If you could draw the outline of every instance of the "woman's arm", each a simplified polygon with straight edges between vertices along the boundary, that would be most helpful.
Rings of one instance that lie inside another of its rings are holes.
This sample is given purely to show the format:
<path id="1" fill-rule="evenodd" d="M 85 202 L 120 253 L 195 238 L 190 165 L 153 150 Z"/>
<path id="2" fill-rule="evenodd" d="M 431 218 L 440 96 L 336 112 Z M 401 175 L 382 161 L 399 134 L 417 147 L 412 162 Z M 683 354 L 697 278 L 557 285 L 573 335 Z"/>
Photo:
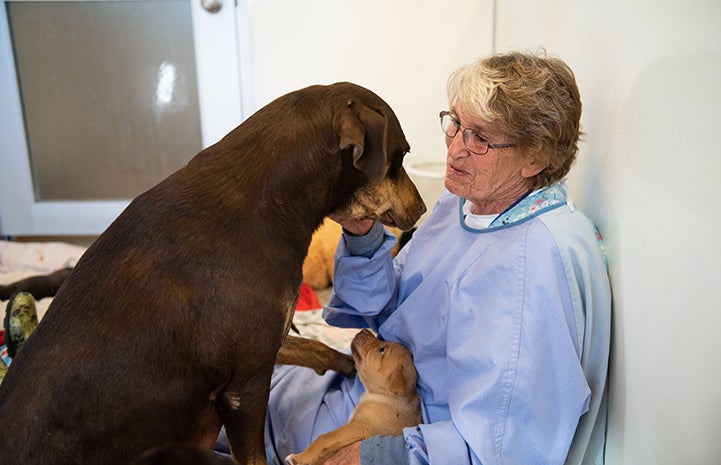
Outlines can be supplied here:
<path id="1" fill-rule="evenodd" d="M 323 317 L 329 324 L 342 327 L 369 327 L 377 329 L 381 315 L 393 309 L 397 278 L 392 258 L 391 251 L 397 240 L 395 236 L 384 228 L 380 223 L 376 223 L 365 236 L 353 236 L 344 231 L 336 251 L 333 287 L 329 302 L 323 311 Z"/>

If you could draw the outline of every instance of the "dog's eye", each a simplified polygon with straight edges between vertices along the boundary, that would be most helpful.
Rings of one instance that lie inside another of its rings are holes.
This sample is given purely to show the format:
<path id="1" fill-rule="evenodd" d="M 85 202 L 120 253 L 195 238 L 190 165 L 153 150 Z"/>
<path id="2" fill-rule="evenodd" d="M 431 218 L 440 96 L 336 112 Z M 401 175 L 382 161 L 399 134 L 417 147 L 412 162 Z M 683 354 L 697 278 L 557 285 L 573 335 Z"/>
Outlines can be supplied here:
<path id="1" fill-rule="evenodd" d="M 385 352 L 386 348 L 385 346 L 381 346 L 379 349 L 379 352 L 382 356 Z"/>

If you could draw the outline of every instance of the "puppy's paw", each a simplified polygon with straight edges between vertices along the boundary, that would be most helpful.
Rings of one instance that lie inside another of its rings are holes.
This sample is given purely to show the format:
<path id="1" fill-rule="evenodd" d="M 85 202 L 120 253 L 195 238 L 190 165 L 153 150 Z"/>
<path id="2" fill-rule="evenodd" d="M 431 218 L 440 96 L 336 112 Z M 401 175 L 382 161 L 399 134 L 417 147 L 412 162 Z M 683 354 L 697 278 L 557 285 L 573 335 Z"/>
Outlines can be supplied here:
<path id="1" fill-rule="evenodd" d="M 295 454 L 289 454 L 285 459 L 285 461 L 287 465 L 301 465 L 296 461 L 295 457 Z"/>

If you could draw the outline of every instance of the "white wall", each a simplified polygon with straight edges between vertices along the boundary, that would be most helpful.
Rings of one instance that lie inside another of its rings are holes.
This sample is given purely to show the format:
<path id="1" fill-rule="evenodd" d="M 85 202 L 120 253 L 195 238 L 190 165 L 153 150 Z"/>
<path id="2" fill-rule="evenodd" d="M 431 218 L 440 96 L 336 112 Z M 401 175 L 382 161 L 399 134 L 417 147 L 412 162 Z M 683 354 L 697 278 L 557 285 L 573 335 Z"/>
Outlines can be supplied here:
<path id="1" fill-rule="evenodd" d="M 715 202 L 720 197 L 721 141 L 721 3 L 716 0 L 607 0 L 602 2 L 587 0 L 506 0 L 497 2 L 497 50 L 542 47 L 566 60 L 576 72 L 584 103 L 583 129 L 588 133 L 570 182 L 577 202 L 593 217 L 606 237 L 615 302 L 610 421 L 606 462 L 611 465 L 682 464 L 721 464 L 721 345 L 718 334 L 721 329 L 721 247 L 718 237 L 721 221 Z"/>

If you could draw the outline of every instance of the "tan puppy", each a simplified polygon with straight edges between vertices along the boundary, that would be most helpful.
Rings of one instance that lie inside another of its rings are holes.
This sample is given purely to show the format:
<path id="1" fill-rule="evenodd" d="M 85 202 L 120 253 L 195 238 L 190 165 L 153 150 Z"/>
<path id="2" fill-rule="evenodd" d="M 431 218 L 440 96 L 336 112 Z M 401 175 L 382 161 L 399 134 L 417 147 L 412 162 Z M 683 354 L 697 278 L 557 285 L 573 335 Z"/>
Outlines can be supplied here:
<path id="1" fill-rule="evenodd" d="M 353 339 L 351 347 L 356 366 L 357 372 L 367 391 L 362 397 L 347 424 L 335 430 L 320 436 L 303 452 L 289 455 L 286 459 L 287 465 L 312 465 L 321 464 L 340 449 L 353 443 L 377 435 L 389 436 L 402 434 L 403 427 L 415 426 L 421 423 L 420 399 L 416 389 L 417 374 L 410 351 L 400 344 L 378 340 L 369 330 L 362 330 Z"/>

